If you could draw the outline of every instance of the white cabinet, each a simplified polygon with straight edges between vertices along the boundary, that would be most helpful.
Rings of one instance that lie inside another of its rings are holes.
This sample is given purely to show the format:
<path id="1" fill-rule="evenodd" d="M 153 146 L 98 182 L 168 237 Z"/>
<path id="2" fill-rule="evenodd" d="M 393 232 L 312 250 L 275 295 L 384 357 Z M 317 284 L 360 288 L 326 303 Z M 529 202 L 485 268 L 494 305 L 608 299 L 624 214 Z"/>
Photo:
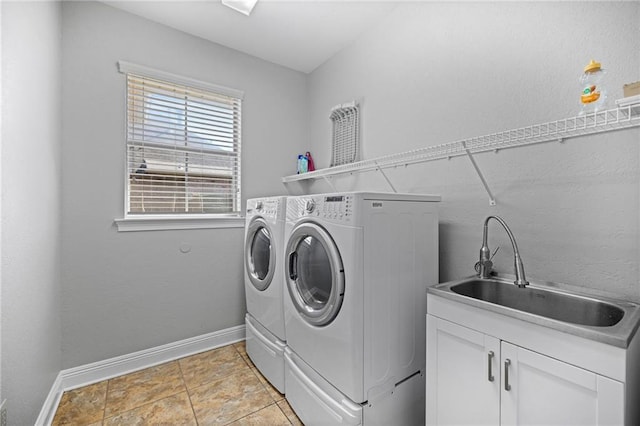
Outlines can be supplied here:
<path id="1" fill-rule="evenodd" d="M 624 417 L 624 384 L 594 373 L 511 344 L 503 341 L 501 345 L 501 363 L 503 375 L 501 390 L 501 425 L 560 425 L 564 426 L 577 425 L 622 425 Z"/>
<path id="2" fill-rule="evenodd" d="M 624 387 L 623 383 L 510 343 L 484 333 L 427 314 L 426 424 L 431 425 L 619 425 L 624 423 Z"/>
<path id="3" fill-rule="evenodd" d="M 499 367 L 500 341 L 485 334 L 427 315 L 426 412 L 426 425 L 498 425 L 500 420 L 500 371 Z"/>

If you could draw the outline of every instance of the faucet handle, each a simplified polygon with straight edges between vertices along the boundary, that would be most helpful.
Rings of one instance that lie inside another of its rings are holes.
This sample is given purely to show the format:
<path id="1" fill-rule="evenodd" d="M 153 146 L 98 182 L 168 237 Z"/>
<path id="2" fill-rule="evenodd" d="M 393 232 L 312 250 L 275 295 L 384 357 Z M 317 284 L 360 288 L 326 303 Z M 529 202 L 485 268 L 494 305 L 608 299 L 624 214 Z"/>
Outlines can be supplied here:
<path id="1" fill-rule="evenodd" d="M 499 250 L 500 248 L 500 246 L 497 246 L 497 247 L 494 251 L 489 260 L 492 260 L 493 258 Z"/>

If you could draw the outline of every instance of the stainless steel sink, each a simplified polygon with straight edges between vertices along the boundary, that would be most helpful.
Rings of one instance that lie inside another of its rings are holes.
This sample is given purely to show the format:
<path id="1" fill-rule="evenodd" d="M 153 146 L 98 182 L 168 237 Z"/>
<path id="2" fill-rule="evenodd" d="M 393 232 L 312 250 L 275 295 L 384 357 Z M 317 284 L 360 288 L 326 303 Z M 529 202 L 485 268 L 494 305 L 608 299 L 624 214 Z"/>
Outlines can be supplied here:
<path id="1" fill-rule="evenodd" d="M 537 324 L 586 338 L 626 348 L 640 325 L 640 305 L 629 301 L 611 298 L 595 290 L 555 283 L 541 282 L 532 282 L 527 287 L 521 288 L 513 284 L 513 277 L 499 276 L 484 278 L 473 277 L 439 284 L 428 288 L 428 296 L 437 296 L 521 320 Z"/>
<path id="2" fill-rule="evenodd" d="M 465 296 L 510 308 L 561 321 L 576 324 L 599 327 L 609 327 L 618 323 L 624 316 L 624 310 L 612 304 L 592 299 L 564 294 L 531 287 L 525 288 L 519 288 L 513 284 L 490 280 L 474 279 L 452 286 L 451 290 L 456 293 Z"/>

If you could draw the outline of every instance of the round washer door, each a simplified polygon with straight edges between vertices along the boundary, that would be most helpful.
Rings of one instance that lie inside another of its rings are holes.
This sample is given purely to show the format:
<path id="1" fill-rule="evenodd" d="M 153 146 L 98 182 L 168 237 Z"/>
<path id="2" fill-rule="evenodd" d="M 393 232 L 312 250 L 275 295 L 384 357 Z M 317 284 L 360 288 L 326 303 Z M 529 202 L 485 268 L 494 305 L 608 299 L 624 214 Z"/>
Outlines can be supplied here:
<path id="1" fill-rule="evenodd" d="M 303 318 L 312 325 L 321 326 L 329 324 L 337 315 L 342 304 L 345 285 L 343 263 L 339 252 L 333 240 L 327 231 L 319 225 L 310 222 L 306 222 L 295 227 L 289 238 L 286 250 L 287 256 L 287 287 L 294 305 Z"/>
<path id="2" fill-rule="evenodd" d="M 250 281 L 257 290 L 262 291 L 266 289 L 272 281 L 275 269 L 276 259 L 275 245 L 272 240 L 272 234 L 269 226 L 262 218 L 258 217 L 251 221 L 247 230 L 245 244 L 245 267 Z"/>

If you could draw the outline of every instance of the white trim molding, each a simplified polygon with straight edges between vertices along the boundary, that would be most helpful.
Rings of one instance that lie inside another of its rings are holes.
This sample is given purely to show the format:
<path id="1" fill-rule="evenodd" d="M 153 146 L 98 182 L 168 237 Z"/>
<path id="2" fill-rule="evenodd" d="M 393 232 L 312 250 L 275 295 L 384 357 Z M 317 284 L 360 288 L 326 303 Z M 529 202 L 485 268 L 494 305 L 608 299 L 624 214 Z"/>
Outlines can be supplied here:
<path id="1" fill-rule="evenodd" d="M 120 219 L 113 219 L 119 232 L 143 231 L 166 230 L 201 229 L 232 228 L 243 228 L 245 225 L 245 218 L 241 216 L 217 217 L 195 217 L 191 216 L 177 217 L 176 216 L 170 217 L 150 217 L 127 217 Z"/>
<path id="2" fill-rule="evenodd" d="M 133 74 L 145 77 L 155 78 L 204 90 L 211 91 L 240 99 L 244 98 L 244 92 L 240 90 L 219 85 L 175 74 L 152 68 L 123 61 L 118 61 L 118 69 L 120 73 L 127 74 Z"/>
<path id="3" fill-rule="evenodd" d="M 62 384 L 62 371 L 57 376 L 46 399 L 35 423 L 35 426 L 49 426 L 52 422 L 64 391 Z"/>
<path id="4" fill-rule="evenodd" d="M 61 371 L 54 382 L 36 421 L 36 426 L 46 426 L 51 425 L 63 393 L 67 391 L 168 362 L 181 358 L 245 340 L 245 325 L 241 325 L 222 330 L 121 356 Z"/>

